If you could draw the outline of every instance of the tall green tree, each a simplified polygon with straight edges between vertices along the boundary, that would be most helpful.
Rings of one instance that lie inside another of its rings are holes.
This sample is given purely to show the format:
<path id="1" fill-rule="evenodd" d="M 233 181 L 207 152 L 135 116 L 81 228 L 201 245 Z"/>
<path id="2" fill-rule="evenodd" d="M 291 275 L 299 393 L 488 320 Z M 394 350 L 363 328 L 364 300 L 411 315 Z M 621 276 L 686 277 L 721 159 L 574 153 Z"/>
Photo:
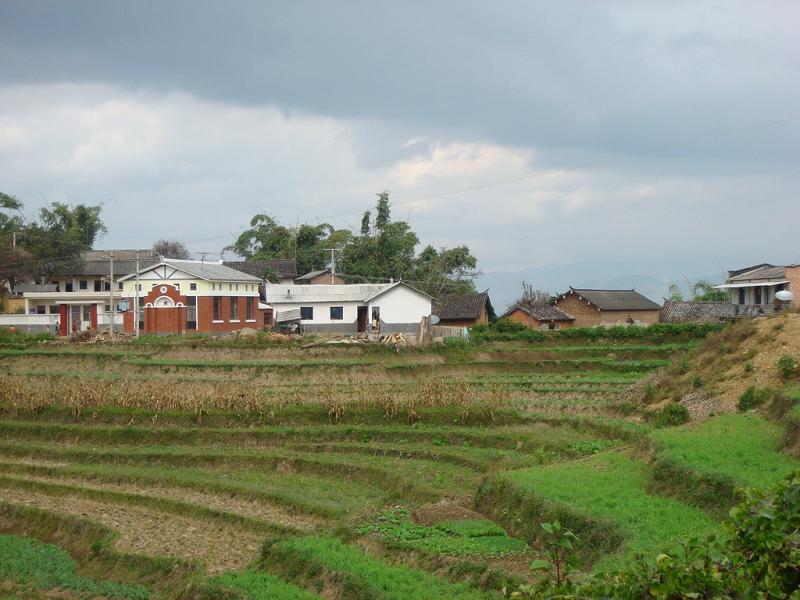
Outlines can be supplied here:
<path id="1" fill-rule="evenodd" d="M 476 269 L 477 260 L 465 244 L 454 248 L 444 248 L 436 249 L 428 244 L 417 257 L 414 280 L 417 287 L 435 297 L 445 294 L 460 293 L 469 293 L 475 291 L 474 280 L 477 275 Z"/>
<path id="2" fill-rule="evenodd" d="M 692 287 L 692 299 L 696 301 L 725 301 L 729 300 L 728 294 L 724 290 L 716 289 L 710 281 L 706 279 L 703 279 L 696 281 Z"/>
<path id="3" fill-rule="evenodd" d="M 56 274 L 78 270 L 82 262 L 82 252 L 91 249 L 96 240 L 107 230 L 101 218 L 102 206 L 81 204 L 74 206 L 54 201 L 48 206 L 41 208 L 38 221 L 13 222 L 14 228 L 18 230 L 17 241 L 17 253 L 25 253 L 25 258 L 12 263 L 14 267 L 11 277 L 16 280 L 31 279 L 38 281 L 46 281 Z M 21 209 L 21 203 L 15 199 L 10 203 L 7 196 L 2 201 L 2 207 L 10 206 L 17 210 Z"/>

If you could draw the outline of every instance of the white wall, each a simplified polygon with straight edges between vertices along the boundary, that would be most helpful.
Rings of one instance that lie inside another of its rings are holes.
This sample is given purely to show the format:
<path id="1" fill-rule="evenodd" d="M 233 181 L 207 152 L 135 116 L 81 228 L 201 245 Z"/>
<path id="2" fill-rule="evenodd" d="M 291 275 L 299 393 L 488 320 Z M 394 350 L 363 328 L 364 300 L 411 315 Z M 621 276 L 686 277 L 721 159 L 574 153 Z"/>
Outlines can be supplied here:
<path id="1" fill-rule="evenodd" d="M 323 324 L 338 323 L 354 323 L 357 319 L 357 307 L 366 305 L 362 302 L 323 302 L 291 303 L 269 303 L 279 313 L 307 306 L 314 307 L 313 321 L 303 321 L 303 323 Z M 330 320 L 330 307 L 340 306 L 343 307 L 343 320 Z"/>
<path id="2" fill-rule="evenodd" d="M 422 317 L 430 315 L 432 308 L 432 302 L 430 298 L 403 285 L 398 285 L 369 302 L 368 320 L 372 318 L 372 307 L 379 307 L 381 321 L 388 323 L 419 323 Z"/>

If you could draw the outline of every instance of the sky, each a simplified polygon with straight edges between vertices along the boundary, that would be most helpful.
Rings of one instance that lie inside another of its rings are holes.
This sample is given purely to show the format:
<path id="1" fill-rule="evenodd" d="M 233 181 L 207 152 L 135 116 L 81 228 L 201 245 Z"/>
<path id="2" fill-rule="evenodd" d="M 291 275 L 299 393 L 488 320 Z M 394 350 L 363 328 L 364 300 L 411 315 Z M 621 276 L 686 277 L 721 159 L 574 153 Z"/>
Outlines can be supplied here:
<path id="1" fill-rule="evenodd" d="M 467 244 L 479 259 L 480 286 L 489 287 L 499 308 L 510 302 L 523 278 L 553 293 L 570 286 L 635 286 L 657 300 L 671 281 L 679 284 L 754 263 L 800 263 L 797 229 L 800 203 L 800 2 L 700 1 L 424 2 L 100 1 L 0 0 L 0 191 L 19 197 L 31 217 L 48 201 L 101 204 L 108 231 L 97 247 L 147 248 L 158 238 L 182 239 L 192 251 L 218 256 L 258 212 L 267 212 L 286 224 L 327 222 L 354 230 L 381 190 L 389 190 L 395 218 L 408 220 L 423 242 L 439 247 Z"/>

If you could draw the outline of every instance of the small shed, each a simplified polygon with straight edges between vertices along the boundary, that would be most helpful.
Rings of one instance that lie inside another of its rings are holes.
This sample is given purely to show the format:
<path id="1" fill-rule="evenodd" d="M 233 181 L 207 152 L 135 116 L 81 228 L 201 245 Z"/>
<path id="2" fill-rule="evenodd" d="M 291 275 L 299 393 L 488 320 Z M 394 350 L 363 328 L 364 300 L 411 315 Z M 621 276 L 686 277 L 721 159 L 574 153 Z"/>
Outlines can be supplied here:
<path id="1" fill-rule="evenodd" d="M 432 308 L 433 314 L 439 317 L 439 324 L 443 326 L 462 327 L 471 327 L 477 325 L 487 325 L 496 318 L 487 290 L 481 293 L 443 295 L 435 301 Z"/>
<path id="2" fill-rule="evenodd" d="M 559 309 L 575 317 L 574 326 L 581 327 L 609 326 L 630 324 L 647 325 L 659 322 L 661 306 L 633 289 L 627 290 L 607 290 L 574 288 L 570 287 L 568 291 L 558 297 L 555 304 Z"/>
<path id="3" fill-rule="evenodd" d="M 575 318 L 554 306 L 548 305 L 524 307 L 518 305 L 510 309 L 501 317 L 524 325 L 530 329 L 560 329 L 572 327 L 575 320 Z"/>

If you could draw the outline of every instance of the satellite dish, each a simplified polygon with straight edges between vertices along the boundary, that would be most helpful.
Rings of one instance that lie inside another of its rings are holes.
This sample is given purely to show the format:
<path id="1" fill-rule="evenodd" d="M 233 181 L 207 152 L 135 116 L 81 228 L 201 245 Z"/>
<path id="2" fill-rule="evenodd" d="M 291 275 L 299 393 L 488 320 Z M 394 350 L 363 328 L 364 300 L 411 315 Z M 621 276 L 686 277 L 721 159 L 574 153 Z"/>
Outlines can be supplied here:
<path id="1" fill-rule="evenodd" d="M 440 321 L 440 317 L 436 315 L 431 315 L 430 318 L 430 323 L 431 325 L 435 325 L 439 323 Z"/>
<path id="2" fill-rule="evenodd" d="M 783 301 L 790 301 L 793 299 L 793 295 L 790 291 L 786 290 L 783 290 L 776 292 L 775 296 L 778 300 Z"/>

